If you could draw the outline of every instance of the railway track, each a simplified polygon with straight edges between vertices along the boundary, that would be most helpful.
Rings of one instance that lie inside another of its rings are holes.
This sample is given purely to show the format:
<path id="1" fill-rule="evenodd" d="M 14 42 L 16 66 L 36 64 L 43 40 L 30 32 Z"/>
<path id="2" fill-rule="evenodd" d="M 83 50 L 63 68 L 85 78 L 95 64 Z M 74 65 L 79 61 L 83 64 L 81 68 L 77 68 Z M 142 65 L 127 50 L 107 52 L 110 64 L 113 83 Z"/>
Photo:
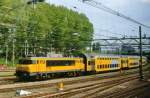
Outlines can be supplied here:
<path id="1" fill-rule="evenodd" d="M 17 82 L 17 84 L 21 83 L 25 83 L 23 81 L 19 81 L 15 76 L 6 76 L 8 77 L 4 76 L 6 77 L 0 77 L 0 85 L 14 84 L 16 84 Z M 135 71 L 133 68 L 134 71 L 133 72 L 125 73 L 126 75 L 138 72 L 136 68 Z M 112 77 L 112 76 L 105 76 L 102 78 L 107 78 Z M 123 73 L 119 75 L 116 76 L 124 75 L 124 73 Z M 148 67 L 143 67 L 146 69 Z M 101 77 L 96 77 L 99 78 Z M 91 74 L 91 76 L 92 76 L 92 75 Z M 114 77 L 115 76 L 113 76 L 113 77 Z M 95 78 L 95 77 L 94 76 L 94 78 Z M 83 81 L 84 81 L 84 80 L 83 79 Z M 26 82 L 27 82 L 27 81 L 26 80 Z M 0 92 L 1 92 L 1 91 L 0 90 Z"/>
<path id="2" fill-rule="evenodd" d="M 107 81 L 113 78 L 114 79 L 123 77 L 127 77 L 127 75 L 130 75 L 134 73 L 138 72 L 137 68 L 136 70 L 132 70 L 131 72 L 131 69 L 128 73 L 124 74 L 125 73 L 119 74 L 119 71 L 118 74 L 112 74 L 108 75 L 103 74 L 105 75 L 100 74 L 96 75 L 86 76 L 77 77 L 69 78 L 55 79 L 42 81 L 30 82 L 23 83 L 21 82 L 16 82 L 12 84 L 12 83 L 4 85 L 1 85 L 0 88 L 0 94 L 4 95 L 9 93 L 12 94 L 10 93 L 15 93 L 17 89 L 18 91 L 19 89 L 26 90 L 27 90 L 32 92 L 32 88 L 33 89 L 36 89 L 35 93 L 34 90 L 32 94 L 35 94 L 27 97 L 26 95 L 27 98 L 36 98 L 36 96 L 38 97 L 39 92 L 38 90 L 40 89 L 45 89 L 46 88 L 50 89 L 57 86 L 59 82 L 63 81 L 65 86 L 66 87 L 70 85 L 75 85 L 75 84 L 79 85 L 74 87 L 77 87 L 81 89 L 81 87 L 78 87 L 78 86 L 82 85 L 87 82 L 91 82 L 91 83 L 95 81 L 98 82 L 99 82 L 96 87 L 99 85 L 100 86 L 102 82 Z M 42 91 L 41 93 L 40 91 L 40 96 L 42 96 L 42 97 L 48 94 L 50 94 L 50 92 L 47 93 L 43 90 Z M 71 90 L 71 88 L 66 88 L 68 89 L 64 89 L 67 90 Z M 54 90 L 53 94 L 57 92 L 57 91 Z M 93 85 L 94 88 L 94 85 L 93 84 L 89 84 L 89 85 Z M 0 80 L 3 80 L 1 77 Z M 133 75 L 137 75 L 139 74 L 135 74 Z M 8 78 L 4 79 L 4 80 L 8 80 L 6 79 Z M 12 97 L 14 98 L 16 96 Z M 86 86 L 85 84 L 84 86 Z M 11 80 L 11 77 L 10 78 Z M 79 84 L 80 83 L 82 84 Z M 115 84 L 114 85 L 115 87 Z"/>
<path id="3" fill-rule="evenodd" d="M 78 86 L 75 86 L 71 88 L 63 90 L 62 92 L 54 93 L 55 94 L 49 93 L 44 93 L 36 94 L 28 96 L 22 97 L 20 98 L 87 98 L 98 92 L 105 90 L 112 87 L 120 84 L 124 82 L 127 82 L 133 80 L 138 79 L 138 76 L 136 75 L 131 75 L 133 76 L 129 76 L 125 78 L 126 77 L 119 77 L 115 79 L 111 79 L 107 81 L 96 81 L 92 83 L 88 83 L 84 82 L 84 84 L 82 81 L 82 84 L 78 84 Z"/>
<path id="4" fill-rule="evenodd" d="M 15 72 L 15 69 L 6 69 L 4 70 L 0 70 L 0 72 Z"/>
<path id="5" fill-rule="evenodd" d="M 145 82 L 143 81 L 142 83 L 138 83 L 140 84 L 133 87 L 130 87 L 126 89 L 121 91 L 121 90 L 116 92 L 110 93 L 106 96 L 106 94 L 103 96 L 100 97 L 111 98 L 126 98 L 124 97 L 129 98 L 134 98 L 138 95 L 141 94 L 139 93 L 144 91 L 142 90 L 146 90 L 150 88 L 148 85 L 150 85 L 150 83 L 149 82 Z M 98 98 L 101 96 L 98 96 L 94 98 Z"/>
<path id="6" fill-rule="evenodd" d="M 14 76 L 10 76 L 8 77 L 1 77 L 0 80 L 0 85 L 3 85 L 12 84 L 18 81 L 18 79 Z"/>
<path id="7" fill-rule="evenodd" d="M 12 78 L 9 79 L 12 80 L 10 79 L 14 80 L 10 82 L 4 82 L 4 84 L 3 83 L 2 81 L 3 86 L 2 84 L 0 87 L 0 93 L 9 92 L 16 91 L 14 90 L 21 89 L 34 89 L 32 88 L 36 89 L 34 88 L 39 89 L 37 88 L 51 87 L 56 85 L 60 82 L 63 81 L 66 86 L 67 83 L 67 85 L 76 83 L 80 82 L 83 83 L 81 82 L 91 81 L 95 81 L 99 80 L 112 78 L 119 77 L 124 77 L 125 75 L 125 74 L 112 75 L 108 76 L 101 76 L 101 73 L 100 75 L 84 76 L 73 78 L 69 78 L 55 79 L 43 81 L 27 82 L 23 83 L 25 82 L 14 82 L 13 84 L 13 81 L 16 81 L 14 77 L 14 79 Z M 133 74 L 133 72 L 129 73 L 126 74 L 126 75 Z M 10 78 L 5 78 L 4 81 L 8 79 Z M 137 72 L 136 70 L 135 72 Z"/>

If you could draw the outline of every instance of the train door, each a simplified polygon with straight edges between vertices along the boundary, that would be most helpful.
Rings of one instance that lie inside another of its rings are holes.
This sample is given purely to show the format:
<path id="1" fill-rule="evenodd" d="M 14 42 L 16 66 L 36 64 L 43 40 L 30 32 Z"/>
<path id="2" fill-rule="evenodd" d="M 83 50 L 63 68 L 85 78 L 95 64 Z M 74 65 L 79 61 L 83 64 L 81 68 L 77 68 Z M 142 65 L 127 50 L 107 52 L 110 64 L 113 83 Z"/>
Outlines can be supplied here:
<path id="1" fill-rule="evenodd" d="M 127 68 L 130 68 L 130 58 L 128 56 L 127 61 Z"/>
<path id="2" fill-rule="evenodd" d="M 126 57 L 125 61 L 125 65 L 127 69 L 128 67 L 128 59 Z"/>
<path id="3" fill-rule="evenodd" d="M 91 59 L 91 67 L 92 71 L 95 71 L 95 68 L 96 64 L 95 66 L 96 62 L 96 59 Z"/>
<path id="4" fill-rule="evenodd" d="M 36 68 L 36 72 L 40 71 L 39 70 L 39 60 L 37 60 Z"/>
<path id="5" fill-rule="evenodd" d="M 41 72 L 46 71 L 46 65 L 45 67 L 46 63 L 45 65 L 45 60 L 38 60 L 38 64 L 37 68 L 38 72 Z"/>
<path id="6" fill-rule="evenodd" d="M 125 59 L 121 58 L 121 69 L 125 68 L 124 67 L 124 60 Z"/>

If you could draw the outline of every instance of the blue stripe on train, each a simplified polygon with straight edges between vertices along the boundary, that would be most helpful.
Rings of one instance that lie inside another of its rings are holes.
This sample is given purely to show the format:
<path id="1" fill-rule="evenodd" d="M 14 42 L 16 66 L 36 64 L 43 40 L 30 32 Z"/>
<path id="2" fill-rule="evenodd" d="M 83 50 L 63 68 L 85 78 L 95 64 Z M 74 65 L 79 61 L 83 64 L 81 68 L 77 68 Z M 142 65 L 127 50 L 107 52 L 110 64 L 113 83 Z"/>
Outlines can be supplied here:
<path id="1" fill-rule="evenodd" d="M 112 68 L 117 67 L 118 61 L 116 60 L 112 60 L 111 67 Z"/>
<path id="2" fill-rule="evenodd" d="M 118 61 L 116 60 L 112 60 L 112 64 L 118 64 Z"/>

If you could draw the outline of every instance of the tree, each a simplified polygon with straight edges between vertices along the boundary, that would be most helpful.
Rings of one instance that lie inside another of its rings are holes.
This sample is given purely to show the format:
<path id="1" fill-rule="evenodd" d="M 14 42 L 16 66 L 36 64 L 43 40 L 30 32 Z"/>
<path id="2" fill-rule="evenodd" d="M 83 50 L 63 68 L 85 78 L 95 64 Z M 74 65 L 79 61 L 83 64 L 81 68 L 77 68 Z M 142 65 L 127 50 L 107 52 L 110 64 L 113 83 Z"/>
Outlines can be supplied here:
<path id="1" fill-rule="evenodd" d="M 85 15 L 86 14 L 76 12 L 70 9 L 68 9 L 62 6 L 59 6 L 51 5 L 45 2 L 42 2 L 45 0 L 41 0 L 37 3 L 35 3 L 35 8 L 30 4 L 26 3 L 28 2 L 24 0 L 2 0 L 4 1 L 0 1 L 0 5 L 2 5 L 6 7 L 1 7 L 0 12 L 4 15 L 0 15 L 1 23 L 3 23 L 11 25 L 10 27 L 8 26 L 9 27 L 3 26 L 7 29 L 0 28 L 1 30 L 1 35 L 2 35 L 0 40 L 4 46 L 6 42 L 9 46 L 9 50 L 10 56 L 12 53 L 12 39 L 16 39 L 15 46 L 16 56 L 19 57 L 24 54 L 25 48 L 26 50 L 25 44 L 28 44 L 28 51 L 36 54 L 38 52 L 39 46 L 40 48 L 41 46 L 44 51 L 51 51 L 48 49 L 52 48 L 54 50 L 52 51 L 61 52 L 65 52 L 70 50 L 79 51 L 85 50 L 86 46 L 91 42 L 89 41 L 84 41 L 87 40 L 91 40 L 93 37 L 93 26 Z M 16 37 L 12 36 L 12 32 L 9 31 L 11 29 L 15 29 L 14 33 Z M 78 35 L 74 35 L 75 32 Z M 4 38 L 6 39 L 8 40 L 4 40 Z"/>

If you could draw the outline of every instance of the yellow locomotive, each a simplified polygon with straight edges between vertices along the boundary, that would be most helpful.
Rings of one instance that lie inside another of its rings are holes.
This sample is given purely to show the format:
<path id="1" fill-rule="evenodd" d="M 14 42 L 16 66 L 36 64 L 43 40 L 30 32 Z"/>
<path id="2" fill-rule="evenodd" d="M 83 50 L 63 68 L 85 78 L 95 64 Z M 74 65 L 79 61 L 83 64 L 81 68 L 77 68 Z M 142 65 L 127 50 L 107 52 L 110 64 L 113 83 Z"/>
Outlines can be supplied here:
<path id="1" fill-rule="evenodd" d="M 139 66 L 139 59 L 141 59 L 137 56 L 126 56 L 106 55 L 88 54 L 81 54 L 83 55 L 79 55 L 79 57 L 62 57 L 57 58 L 41 57 L 29 57 L 24 59 L 20 59 L 19 62 L 19 63 L 16 68 L 16 76 L 22 79 L 27 78 L 35 78 L 52 77 L 58 75 L 63 75 L 61 76 L 68 75 L 76 76 L 85 73 L 96 73 L 108 71 L 115 71 L 125 69 L 135 68 Z M 144 56 L 142 59 L 143 64 L 146 64 L 146 59 Z"/>
<path id="2" fill-rule="evenodd" d="M 84 67 L 83 60 L 82 58 L 55 58 L 39 57 L 30 57 L 23 59 L 19 60 L 19 64 L 17 66 L 16 71 L 16 75 L 21 78 L 28 78 L 32 77 L 32 78 L 36 76 L 37 77 L 41 78 L 42 77 L 46 77 L 51 76 L 55 74 L 62 73 L 65 75 L 65 74 L 72 73 L 76 74 L 80 72 L 84 71 Z"/>

